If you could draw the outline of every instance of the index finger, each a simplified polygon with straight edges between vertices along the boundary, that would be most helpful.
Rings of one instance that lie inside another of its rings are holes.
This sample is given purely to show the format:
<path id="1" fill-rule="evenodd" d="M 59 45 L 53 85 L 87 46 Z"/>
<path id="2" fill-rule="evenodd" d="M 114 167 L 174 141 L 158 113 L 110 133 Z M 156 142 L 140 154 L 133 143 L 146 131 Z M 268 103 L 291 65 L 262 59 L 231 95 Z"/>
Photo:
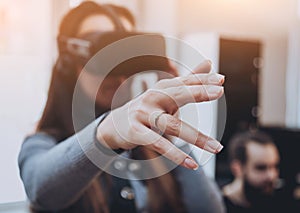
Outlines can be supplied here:
<path id="1" fill-rule="evenodd" d="M 186 76 L 178 77 L 170 79 L 165 79 L 160 81 L 156 83 L 155 88 L 156 89 L 166 89 L 166 88 L 182 86 L 186 85 L 190 86 L 195 85 L 214 85 L 221 86 L 224 82 L 224 76 L 216 73 L 211 73 L 209 74 L 190 74 Z"/>
<path id="2" fill-rule="evenodd" d="M 211 62 L 210 60 L 206 60 L 201 63 L 189 74 L 184 76 L 167 79 L 164 79 L 157 82 L 155 86 L 156 89 L 164 89 L 170 87 L 178 86 L 186 84 L 188 85 L 203 84 L 214 84 L 219 85 L 223 84 L 224 78 L 225 77 L 216 73 L 210 73 L 211 68 Z M 216 79 L 212 82 L 208 81 L 210 79 L 205 79 L 205 77 L 209 74 L 209 72 L 211 76 L 215 76 Z M 204 75 L 203 76 L 203 77 L 200 76 Z"/>
<path id="3" fill-rule="evenodd" d="M 198 74 L 203 73 L 201 74 L 206 74 L 210 72 L 212 67 L 212 62 L 210 60 L 206 60 L 204 61 L 197 66 L 191 73 L 192 74 Z"/>

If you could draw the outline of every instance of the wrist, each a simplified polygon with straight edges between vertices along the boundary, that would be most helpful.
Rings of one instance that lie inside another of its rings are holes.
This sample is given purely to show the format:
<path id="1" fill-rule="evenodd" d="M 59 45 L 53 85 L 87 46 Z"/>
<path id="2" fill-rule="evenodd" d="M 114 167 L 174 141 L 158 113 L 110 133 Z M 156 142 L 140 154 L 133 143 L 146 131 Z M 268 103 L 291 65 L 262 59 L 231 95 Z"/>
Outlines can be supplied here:
<path id="1" fill-rule="evenodd" d="M 99 125 L 97 128 L 96 138 L 96 142 L 101 146 L 107 149 L 114 150 L 120 149 L 121 148 L 116 145 L 113 145 L 112 142 L 113 141 L 112 137 L 108 136 L 105 136 L 105 134 L 103 134 L 101 130 L 101 126 Z"/>
<path id="2" fill-rule="evenodd" d="M 112 138 L 108 136 L 105 137 L 105 133 L 102 132 L 103 128 L 102 126 L 104 125 L 101 125 L 105 119 L 106 119 L 110 112 L 106 112 L 108 113 L 103 114 L 100 119 L 96 130 L 96 135 L 95 146 L 102 152 L 108 154 L 115 154 L 115 153 L 119 154 L 125 151 L 117 146 L 113 146 L 110 144 L 107 143 L 112 141 Z M 111 139 L 106 139 L 106 138 L 110 138 Z"/>
<path id="3" fill-rule="evenodd" d="M 102 143 L 97 139 L 95 142 L 95 145 L 97 149 L 101 151 L 101 152 L 105 154 L 110 155 L 120 154 L 126 150 L 120 148 L 114 149 L 108 146 L 106 145 L 108 144 Z"/>

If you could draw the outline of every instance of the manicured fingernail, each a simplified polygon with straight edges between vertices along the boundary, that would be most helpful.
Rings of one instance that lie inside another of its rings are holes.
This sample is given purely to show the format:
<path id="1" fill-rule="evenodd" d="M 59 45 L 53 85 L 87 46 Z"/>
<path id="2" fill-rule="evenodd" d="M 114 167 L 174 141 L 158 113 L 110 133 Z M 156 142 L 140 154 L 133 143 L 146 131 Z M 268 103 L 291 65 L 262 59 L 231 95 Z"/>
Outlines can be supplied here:
<path id="1" fill-rule="evenodd" d="M 220 143 L 217 149 L 216 150 L 218 154 L 221 150 L 222 150 L 224 146 L 221 144 Z"/>
<path id="2" fill-rule="evenodd" d="M 207 91 L 209 94 L 218 95 L 223 91 L 223 87 L 219 86 L 208 86 Z"/>
<path id="3" fill-rule="evenodd" d="M 224 76 L 220 74 L 215 73 L 211 74 L 208 78 L 208 81 L 212 83 L 223 83 L 224 81 Z"/>
<path id="4" fill-rule="evenodd" d="M 206 144 L 207 147 L 206 148 L 210 151 L 215 153 L 219 153 L 223 148 L 223 144 L 222 146 L 218 141 L 211 139 L 207 141 Z"/>
<path id="5" fill-rule="evenodd" d="M 184 161 L 185 168 L 186 167 L 190 169 L 197 170 L 198 168 L 198 164 L 193 160 L 189 158 L 186 158 Z"/>

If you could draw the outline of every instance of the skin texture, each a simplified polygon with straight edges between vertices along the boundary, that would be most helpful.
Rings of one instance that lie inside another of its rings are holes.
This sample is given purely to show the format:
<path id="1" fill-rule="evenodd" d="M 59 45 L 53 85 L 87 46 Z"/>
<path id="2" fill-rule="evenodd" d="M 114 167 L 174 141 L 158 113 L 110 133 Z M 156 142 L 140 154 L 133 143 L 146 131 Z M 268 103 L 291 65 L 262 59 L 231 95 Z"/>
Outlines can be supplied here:
<path id="1" fill-rule="evenodd" d="M 203 134 L 191 126 L 178 119 L 175 114 L 181 106 L 192 103 L 215 100 L 219 98 L 223 95 L 223 90 L 224 76 L 217 74 L 209 74 L 212 64 L 208 61 L 204 61 L 191 75 L 159 81 L 154 88 L 145 92 L 133 100 L 111 112 L 98 127 L 97 136 L 98 141 L 109 148 L 116 149 L 122 148 L 126 150 L 131 149 L 137 146 L 144 146 L 165 156 L 174 162 L 190 169 L 197 169 L 198 165 L 192 158 L 180 150 L 166 138 L 157 133 L 162 132 L 167 135 L 175 136 L 179 137 L 192 144 L 213 153 L 218 153 L 223 147 L 218 141 Z M 117 78 L 108 78 L 102 84 L 99 94 L 96 99 L 96 104 L 109 109 L 115 92 L 126 79 L 125 75 Z M 101 26 L 101 31 L 112 31 L 114 27 L 111 21 L 106 17 L 102 15 L 96 15 L 87 18 L 82 24 L 78 34 L 82 34 L 99 30 L 96 26 Z M 85 71 L 79 83 L 86 95 L 92 98 L 93 91 L 98 90 L 96 87 L 98 81 L 103 80 L 103 76 L 95 76 Z M 127 89 L 118 90 L 118 96 L 122 97 L 129 93 Z M 132 30 L 132 26 L 124 18 L 123 20 L 125 25 L 128 30 Z M 117 118 L 118 122 L 114 122 Z"/>
<path id="2" fill-rule="evenodd" d="M 279 159 L 279 155 L 277 149 L 273 145 L 269 144 L 264 146 L 254 143 L 249 143 L 247 149 L 247 154 L 249 158 L 246 165 L 243 170 L 250 184 L 261 189 L 263 193 L 268 194 L 272 193 L 275 182 L 279 175 L 278 167 Z"/>
<path id="3" fill-rule="evenodd" d="M 276 182 L 279 176 L 278 164 L 280 160 L 278 151 L 276 147 L 272 144 L 266 144 L 264 145 L 253 142 L 249 142 L 246 147 L 247 152 L 247 162 L 243 165 L 237 161 L 232 162 L 231 167 L 233 172 L 235 176 L 235 180 L 230 184 L 224 187 L 223 191 L 225 195 L 231 199 L 235 203 L 246 207 L 252 205 L 252 202 L 255 202 L 255 198 L 259 198 L 268 197 L 272 196 Z M 247 189 L 251 189 L 251 194 L 247 195 Z"/>
<path id="4" fill-rule="evenodd" d="M 125 105 L 111 112 L 103 122 L 99 126 L 97 134 L 98 140 L 105 145 L 113 149 L 121 148 L 126 150 L 131 149 L 139 145 L 145 146 L 150 149 L 164 155 L 174 162 L 187 168 L 193 169 L 197 169 L 198 166 L 192 158 L 180 150 L 164 137 L 159 134 L 154 129 L 158 129 L 165 134 L 179 137 L 192 144 L 213 153 L 221 152 L 222 146 L 218 141 L 203 134 L 191 126 L 174 116 L 180 107 L 190 103 L 200 102 L 214 100 L 222 96 L 223 92 L 223 87 L 224 77 L 217 74 L 190 74 L 192 75 L 159 81 L 153 89 L 147 91 Z M 206 60 L 196 72 L 209 72 L 210 68 L 210 64 Z M 156 125 L 154 128 L 152 120 L 155 120 Z M 125 116 L 128 119 L 117 119 Z M 160 116 L 154 118 L 155 114 Z"/>

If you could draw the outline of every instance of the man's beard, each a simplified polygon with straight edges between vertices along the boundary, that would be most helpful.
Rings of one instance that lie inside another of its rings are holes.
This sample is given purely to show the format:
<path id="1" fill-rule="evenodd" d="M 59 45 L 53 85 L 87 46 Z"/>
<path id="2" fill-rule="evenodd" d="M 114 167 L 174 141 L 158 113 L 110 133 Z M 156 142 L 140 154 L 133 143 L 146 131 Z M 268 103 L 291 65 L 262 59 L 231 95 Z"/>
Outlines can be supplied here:
<path id="1" fill-rule="evenodd" d="M 265 183 L 265 185 L 263 186 L 253 186 L 248 180 L 246 176 L 244 178 L 244 183 L 243 188 L 244 186 L 244 191 L 246 198 L 251 205 L 251 206 L 256 207 L 261 206 L 268 206 L 273 204 L 271 203 L 274 197 L 273 189 L 273 183 L 271 182 Z"/>

